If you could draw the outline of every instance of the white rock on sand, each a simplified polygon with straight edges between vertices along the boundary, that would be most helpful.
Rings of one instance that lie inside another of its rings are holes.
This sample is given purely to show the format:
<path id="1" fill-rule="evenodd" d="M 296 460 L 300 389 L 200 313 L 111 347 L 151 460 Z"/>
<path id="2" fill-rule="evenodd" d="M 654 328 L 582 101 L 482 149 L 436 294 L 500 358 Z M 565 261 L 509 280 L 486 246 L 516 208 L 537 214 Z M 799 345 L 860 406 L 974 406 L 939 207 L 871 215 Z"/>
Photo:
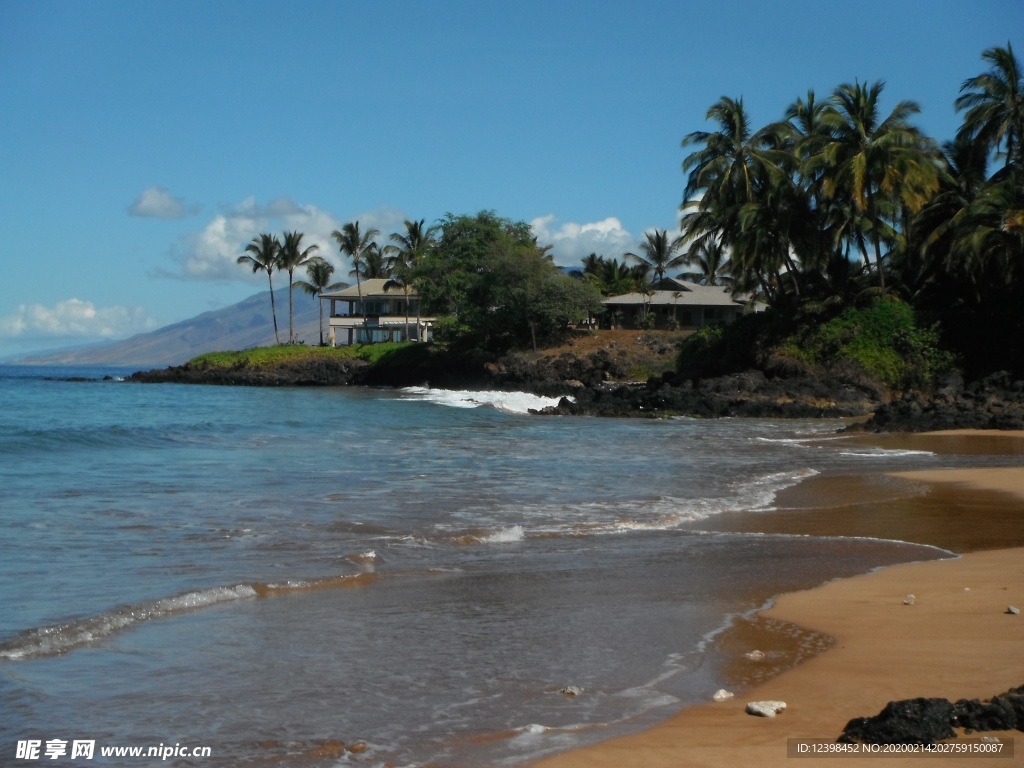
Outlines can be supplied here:
<path id="1" fill-rule="evenodd" d="M 773 717 L 785 710 L 787 705 L 784 701 L 770 700 L 761 701 L 747 702 L 745 710 L 747 714 L 763 717 Z"/>

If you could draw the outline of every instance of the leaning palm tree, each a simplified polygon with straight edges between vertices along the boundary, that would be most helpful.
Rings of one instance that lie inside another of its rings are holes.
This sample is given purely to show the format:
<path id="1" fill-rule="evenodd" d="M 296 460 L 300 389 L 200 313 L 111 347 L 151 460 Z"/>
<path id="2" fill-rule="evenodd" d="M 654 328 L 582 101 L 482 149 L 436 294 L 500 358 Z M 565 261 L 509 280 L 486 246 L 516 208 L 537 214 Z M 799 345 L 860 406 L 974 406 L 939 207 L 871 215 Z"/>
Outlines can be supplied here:
<path id="1" fill-rule="evenodd" d="M 1024 66 L 1015 57 L 1009 41 L 1006 48 L 990 48 L 983 52 L 982 58 L 992 65 L 987 72 L 965 81 L 961 88 L 962 95 L 954 103 L 958 111 L 965 110 L 964 121 L 957 137 L 980 141 L 990 150 L 997 152 L 1005 145 L 1006 166 L 1024 167 Z"/>
<path id="2" fill-rule="evenodd" d="M 685 257 L 678 253 L 681 243 L 680 239 L 669 240 L 667 230 L 657 230 L 645 234 L 645 242 L 640 244 L 640 254 L 626 253 L 625 257 L 632 260 L 636 263 L 645 265 L 654 272 L 657 281 L 664 279 L 668 269 L 680 265 L 685 261 Z"/>
<path id="3" fill-rule="evenodd" d="M 688 174 L 682 209 L 684 215 L 681 222 L 682 238 L 692 249 L 702 247 L 703 241 L 714 242 L 731 249 L 742 234 L 741 209 L 759 200 L 765 188 L 778 184 L 791 176 L 792 153 L 785 148 L 780 124 L 773 124 L 752 133 L 750 121 L 742 100 L 723 97 L 707 111 L 707 119 L 717 124 L 719 130 L 695 132 L 687 135 L 682 142 L 684 147 L 699 146 L 684 159 L 683 170 Z M 766 285 L 769 277 L 761 274 L 750 274 L 751 279 Z"/>
<path id="4" fill-rule="evenodd" d="M 357 285 L 357 289 L 360 307 L 362 312 L 362 296 L 360 274 L 360 269 L 363 253 L 380 233 L 378 229 L 369 229 L 364 234 L 360 232 L 359 221 L 344 224 L 342 229 L 333 231 L 332 236 L 338 243 L 341 251 L 352 259 Z"/>
<path id="5" fill-rule="evenodd" d="M 325 291 L 334 290 L 345 287 L 343 283 L 332 283 L 331 278 L 335 270 L 334 266 L 321 257 L 314 256 L 305 263 L 308 280 L 295 281 L 295 285 L 301 288 L 308 294 L 318 296 Z M 323 303 L 321 299 L 320 306 L 319 328 L 320 332 L 320 346 L 324 346 L 323 319 Z"/>
<path id="6" fill-rule="evenodd" d="M 302 247 L 302 240 L 305 234 L 295 231 L 285 231 L 278 258 L 278 268 L 287 271 L 289 278 L 289 343 L 294 343 L 293 316 L 293 274 L 295 269 L 308 263 L 314 252 L 319 249 L 317 245 L 312 245 L 304 249 Z"/>
<path id="7" fill-rule="evenodd" d="M 237 263 L 251 266 L 253 273 L 261 270 L 267 272 L 272 309 L 272 314 L 276 343 L 280 344 L 278 328 L 276 318 L 276 310 L 272 278 L 272 274 L 278 265 L 278 258 L 281 248 L 281 244 L 276 235 L 262 233 L 246 247 L 246 254 L 237 257 Z"/>

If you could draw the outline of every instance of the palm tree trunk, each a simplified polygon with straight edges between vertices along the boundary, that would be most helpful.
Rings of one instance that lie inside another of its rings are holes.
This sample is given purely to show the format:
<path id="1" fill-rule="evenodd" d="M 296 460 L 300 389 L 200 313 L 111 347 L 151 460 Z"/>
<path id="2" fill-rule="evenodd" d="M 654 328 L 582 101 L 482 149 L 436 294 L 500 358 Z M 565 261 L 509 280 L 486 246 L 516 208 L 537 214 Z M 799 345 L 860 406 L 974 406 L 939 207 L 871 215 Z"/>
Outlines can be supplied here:
<path id="1" fill-rule="evenodd" d="M 880 285 L 881 289 L 884 291 L 886 287 L 881 252 L 880 237 L 876 234 L 874 240 L 876 259 L 876 266 L 879 273 Z"/>
<path id="2" fill-rule="evenodd" d="M 289 344 L 294 344 L 293 321 L 293 275 L 293 271 L 289 269 Z"/>
<path id="3" fill-rule="evenodd" d="M 359 260 L 358 255 L 353 256 L 354 269 L 357 282 L 357 289 L 359 305 L 359 310 L 363 316 L 364 336 L 366 329 L 366 315 L 365 308 L 363 304 L 363 298 L 361 290 L 361 284 L 359 270 Z"/>
<path id="4" fill-rule="evenodd" d="M 319 297 L 319 342 L 321 347 L 325 346 L 324 345 L 323 326 L 323 299 Z"/>
<path id="5" fill-rule="evenodd" d="M 409 296 L 408 285 L 404 286 L 405 298 L 405 341 L 411 341 L 409 330 Z"/>
<path id="6" fill-rule="evenodd" d="M 271 275 L 268 270 L 268 280 L 270 288 L 270 295 L 272 307 L 272 315 L 275 334 L 275 340 L 276 344 L 280 344 L 278 328 L 276 317 L 276 307 Z"/>

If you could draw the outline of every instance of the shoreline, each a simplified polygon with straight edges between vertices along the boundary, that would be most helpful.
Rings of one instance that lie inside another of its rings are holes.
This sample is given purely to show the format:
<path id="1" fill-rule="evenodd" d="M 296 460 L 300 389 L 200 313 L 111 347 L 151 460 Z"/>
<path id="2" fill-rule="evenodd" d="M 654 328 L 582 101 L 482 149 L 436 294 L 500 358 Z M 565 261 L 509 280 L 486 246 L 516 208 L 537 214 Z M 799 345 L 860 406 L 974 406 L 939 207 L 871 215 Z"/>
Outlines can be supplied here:
<path id="1" fill-rule="evenodd" d="M 793 738 L 835 741 L 851 718 L 876 716 L 889 701 L 921 697 L 988 699 L 1024 682 L 1019 649 L 1024 646 L 1024 617 L 1005 614 L 1009 604 L 1024 608 L 1024 508 L 1024 466 L 989 468 L 964 468 L 888 473 L 882 479 L 927 488 L 918 513 L 956 518 L 956 526 L 940 525 L 930 531 L 946 542 L 918 541 L 958 552 L 957 557 L 889 566 L 799 592 L 781 594 L 744 627 L 735 626 L 722 637 L 729 656 L 740 659 L 750 640 L 752 626 L 764 635 L 785 626 L 821 639 L 815 653 L 797 661 L 796 665 L 737 693 L 732 700 L 692 705 L 653 727 L 529 763 L 530 768 L 576 768 L 633 765 L 655 768 L 737 765 L 782 766 L 788 764 L 787 739 Z M 782 513 L 786 533 L 803 524 L 815 535 L 845 535 L 831 532 L 845 508 L 839 503 L 830 515 L 816 514 L 811 505 Z M 921 434 L 921 440 L 992 442 L 991 432 L 966 430 Z M 788 708 L 775 718 L 758 718 L 743 713 L 747 701 L 786 700 Z M 1024 450 L 1024 432 L 1001 432 L 996 438 L 1005 449 L 994 452 L 1015 455 Z M 748 527 L 751 521 L 738 514 L 719 528 L 727 531 Z M 867 523 L 873 528 L 889 528 L 891 516 L 876 514 Z M 995 732 L 975 735 L 1014 738 L 1020 732 Z M 812 495 L 820 497 L 829 479 L 825 478 Z M 883 530 L 874 530 L 875 538 L 893 538 Z M 996 536 L 976 535 L 991 525 Z M 949 540 L 951 527 L 964 533 Z M 937 514 L 945 496 L 953 498 Z M 996 765 L 1019 764 L 1020 757 Z M 844 756 L 844 760 L 874 759 Z M 912 605 L 903 604 L 913 594 Z"/>

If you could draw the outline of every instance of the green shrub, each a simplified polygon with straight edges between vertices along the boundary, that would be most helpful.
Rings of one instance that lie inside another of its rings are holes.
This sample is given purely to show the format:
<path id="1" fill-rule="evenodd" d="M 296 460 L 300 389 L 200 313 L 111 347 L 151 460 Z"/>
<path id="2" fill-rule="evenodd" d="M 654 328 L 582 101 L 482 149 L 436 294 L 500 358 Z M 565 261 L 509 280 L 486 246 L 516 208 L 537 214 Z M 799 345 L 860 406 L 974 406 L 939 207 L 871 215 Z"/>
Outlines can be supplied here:
<path id="1" fill-rule="evenodd" d="M 893 389 L 927 386 L 934 382 L 935 378 L 952 367 L 952 356 L 939 347 L 939 335 L 936 327 L 923 328 L 919 326 L 912 307 L 891 297 L 883 297 L 864 307 L 849 307 L 832 319 L 818 326 L 806 325 L 779 345 L 779 353 L 825 368 L 834 366 L 845 360 L 854 362 Z"/>

